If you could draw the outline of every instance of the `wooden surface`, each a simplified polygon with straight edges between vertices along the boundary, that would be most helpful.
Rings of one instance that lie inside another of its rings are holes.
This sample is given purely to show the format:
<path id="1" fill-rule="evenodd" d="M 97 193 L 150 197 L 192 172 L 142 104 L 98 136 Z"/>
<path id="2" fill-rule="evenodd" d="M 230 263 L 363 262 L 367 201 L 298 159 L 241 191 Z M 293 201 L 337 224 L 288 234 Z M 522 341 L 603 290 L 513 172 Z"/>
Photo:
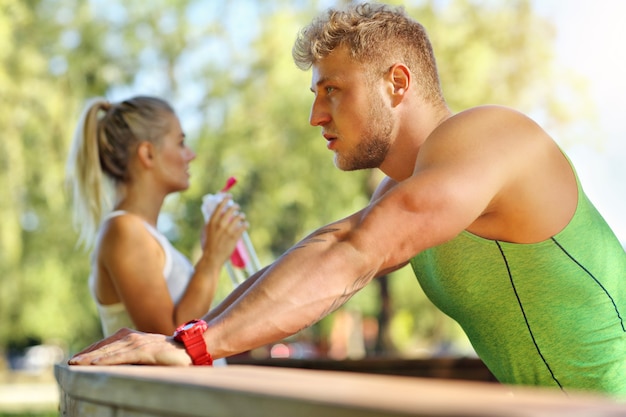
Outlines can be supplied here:
<path id="1" fill-rule="evenodd" d="M 124 417 L 175 416 L 231 417 L 264 416 L 330 417 L 421 416 L 524 417 L 528 416 L 613 417 L 626 415 L 626 404 L 617 403 L 607 398 L 584 395 L 566 396 L 559 391 L 528 389 L 516 389 L 498 384 L 491 383 L 362 374 L 346 372 L 292 369 L 245 365 L 230 365 L 222 367 L 157 367 L 139 366 L 83 367 L 57 365 L 54 372 L 61 392 L 60 416 Z"/>
<path id="2" fill-rule="evenodd" d="M 228 357 L 228 363 L 236 365 L 254 365 L 289 368 L 341 371 L 375 374 L 433 378 L 439 378 L 491 382 L 497 381 L 481 360 L 477 358 L 459 357 L 440 357 L 424 359 L 407 359 L 380 357 L 380 358 L 373 357 L 351 360 L 338 360 L 323 358 L 300 359 L 292 358 L 255 359 L 247 356 Z"/>

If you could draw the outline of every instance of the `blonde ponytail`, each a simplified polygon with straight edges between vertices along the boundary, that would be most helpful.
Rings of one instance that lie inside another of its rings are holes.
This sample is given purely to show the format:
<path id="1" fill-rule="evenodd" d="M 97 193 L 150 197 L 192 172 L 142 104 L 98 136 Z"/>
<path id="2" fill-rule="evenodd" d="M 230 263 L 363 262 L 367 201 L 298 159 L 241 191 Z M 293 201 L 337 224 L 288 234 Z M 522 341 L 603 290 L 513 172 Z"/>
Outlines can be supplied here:
<path id="1" fill-rule="evenodd" d="M 71 187 L 73 202 L 73 218 L 74 226 L 79 232 L 79 244 L 88 249 L 92 248 L 95 242 L 96 233 L 104 214 L 111 210 L 114 197 L 114 181 L 102 173 L 98 144 L 100 112 L 106 113 L 111 107 L 110 103 L 102 98 L 96 98 L 88 101 L 77 125 L 67 163 L 66 178 Z"/>

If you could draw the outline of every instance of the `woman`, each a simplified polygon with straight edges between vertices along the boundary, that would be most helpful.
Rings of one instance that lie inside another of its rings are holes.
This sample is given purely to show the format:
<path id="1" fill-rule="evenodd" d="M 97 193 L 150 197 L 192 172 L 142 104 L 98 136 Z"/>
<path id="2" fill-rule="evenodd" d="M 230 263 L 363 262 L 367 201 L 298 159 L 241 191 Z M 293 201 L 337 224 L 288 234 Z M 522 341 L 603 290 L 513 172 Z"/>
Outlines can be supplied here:
<path id="1" fill-rule="evenodd" d="M 220 271 L 248 225 L 236 204 L 226 208 L 229 198 L 225 198 L 204 227 L 201 256 L 194 267 L 155 227 L 165 197 L 171 193 L 186 190 L 189 186 L 189 164 L 196 156 L 186 144 L 179 120 L 171 106 L 160 98 L 139 96 L 117 103 L 110 103 L 104 99 L 95 99 L 89 102 L 78 125 L 68 163 L 68 175 L 73 184 L 75 222 L 80 228 L 80 240 L 93 250 L 90 286 L 99 311 L 104 335 L 111 335 L 120 328 L 127 327 L 147 332 L 171 335 L 180 324 L 204 315 L 210 308 L 215 293 Z"/>

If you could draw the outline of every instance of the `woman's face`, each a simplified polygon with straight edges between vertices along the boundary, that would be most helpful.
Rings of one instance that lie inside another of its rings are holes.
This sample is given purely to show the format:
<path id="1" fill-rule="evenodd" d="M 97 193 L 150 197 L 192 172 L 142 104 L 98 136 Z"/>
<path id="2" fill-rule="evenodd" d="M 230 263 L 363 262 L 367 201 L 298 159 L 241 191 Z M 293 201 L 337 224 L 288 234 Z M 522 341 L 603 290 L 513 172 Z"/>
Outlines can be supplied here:
<path id="1" fill-rule="evenodd" d="M 169 127 L 164 135 L 160 144 L 155 147 L 155 159 L 157 170 L 157 174 L 162 181 L 167 192 L 173 192 L 185 190 L 189 187 L 189 164 L 197 155 L 185 144 L 185 135 L 181 127 L 178 117 L 172 113 L 168 113 L 165 117 L 167 118 Z"/>

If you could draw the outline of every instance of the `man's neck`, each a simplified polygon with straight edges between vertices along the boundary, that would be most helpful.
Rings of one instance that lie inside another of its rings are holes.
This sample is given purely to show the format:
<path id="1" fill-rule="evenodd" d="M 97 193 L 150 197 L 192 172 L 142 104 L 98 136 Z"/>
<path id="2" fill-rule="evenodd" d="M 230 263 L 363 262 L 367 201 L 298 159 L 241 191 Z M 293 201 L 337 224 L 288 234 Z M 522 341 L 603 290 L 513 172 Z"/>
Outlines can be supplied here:
<path id="1" fill-rule="evenodd" d="M 421 103 L 421 106 L 415 108 L 403 115 L 392 140 L 392 145 L 384 161 L 379 168 L 389 177 L 399 182 L 411 176 L 413 173 L 417 156 L 421 147 L 435 129 L 452 115 L 452 113 L 443 102 L 441 106 L 436 106 L 429 104 Z"/>

